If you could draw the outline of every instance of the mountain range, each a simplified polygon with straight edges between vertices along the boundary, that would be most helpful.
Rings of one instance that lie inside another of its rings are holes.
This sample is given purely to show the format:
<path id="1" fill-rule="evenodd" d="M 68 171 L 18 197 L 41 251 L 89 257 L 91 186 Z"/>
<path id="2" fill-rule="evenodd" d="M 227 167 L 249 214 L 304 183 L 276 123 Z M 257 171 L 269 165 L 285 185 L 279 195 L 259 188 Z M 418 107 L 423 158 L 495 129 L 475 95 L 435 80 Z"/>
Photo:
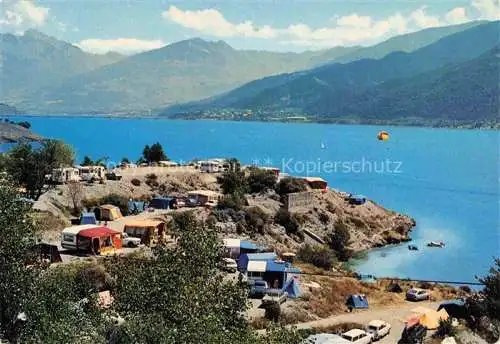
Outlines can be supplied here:
<path id="1" fill-rule="evenodd" d="M 432 43 L 410 52 L 392 52 L 379 59 L 365 58 L 348 63 L 332 63 L 304 71 L 269 77 L 251 82 L 225 94 L 204 100 L 167 108 L 162 114 L 183 118 L 203 117 L 213 118 L 224 117 L 234 119 L 240 118 L 266 120 L 301 115 L 320 121 L 333 122 L 370 123 L 382 121 L 407 124 L 432 124 L 439 122 L 496 121 L 498 117 L 498 68 L 499 22 L 484 22 L 444 36 Z"/>
<path id="2" fill-rule="evenodd" d="M 74 45 L 46 35 L 36 30 L 28 30 L 22 35 L 0 34 L 0 55 L 2 63 L 0 77 L 0 101 L 26 113 L 50 114 L 109 113 L 146 114 L 150 113 L 179 118 L 281 119 L 299 115 L 316 121 L 335 122 L 365 122 L 388 121 L 404 123 L 487 120 L 497 117 L 493 111 L 498 104 L 498 66 L 497 62 L 499 22 L 478 21 L 459 25 L 428 29 L 395 37 L 369 47 L 337 47 L 325 50 L 287 53 L 235 49 L 223 41 L 207 41 L 197 38 L 177 42 L 161 48 L 129 56 L 112 53 L 101 55 L 88 53 Z M 4 105 L 4 112 L 10 108 Z"/>

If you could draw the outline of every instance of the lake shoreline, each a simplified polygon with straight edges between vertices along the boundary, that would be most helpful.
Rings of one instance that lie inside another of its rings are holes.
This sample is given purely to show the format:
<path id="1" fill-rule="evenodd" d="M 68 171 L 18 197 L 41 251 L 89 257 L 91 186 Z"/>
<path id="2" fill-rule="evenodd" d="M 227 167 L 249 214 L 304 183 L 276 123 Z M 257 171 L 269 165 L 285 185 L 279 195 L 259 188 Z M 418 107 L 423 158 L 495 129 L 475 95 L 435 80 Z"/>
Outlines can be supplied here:
<path id="1" fill-rule="evenodd" d="M 195 122 L 199 121 L 216 122 L 243 123 L 268 123 L 291 124 L 309 124 L 359 126 L 368 126 L 390 128 L 412 128 L 465 130 L 500 131 L 500 122 L 497 122 L 492 125 L 481 125 L 476 127 L 471 124 L 455 125 L 430 125 L 420 124 L 398 123 L 381 121 L 380 123 L 374 123 L 370 121 L 364 122 L 347 122 L 342 120 L 336 121 L 295 120 L 277 119 L 261 120 L 263 119 L 253 120 L 221 119 L 207 118 L 174 118 L 166 116 L 154 115 L 107 114 L 5 114 L 0 117 L 9 118 L 15 118 L 19 117 L 28 118 L 82 118 L 86 119 L 91 118 L 101 119 L 146 120 L 190 121 Z"/>

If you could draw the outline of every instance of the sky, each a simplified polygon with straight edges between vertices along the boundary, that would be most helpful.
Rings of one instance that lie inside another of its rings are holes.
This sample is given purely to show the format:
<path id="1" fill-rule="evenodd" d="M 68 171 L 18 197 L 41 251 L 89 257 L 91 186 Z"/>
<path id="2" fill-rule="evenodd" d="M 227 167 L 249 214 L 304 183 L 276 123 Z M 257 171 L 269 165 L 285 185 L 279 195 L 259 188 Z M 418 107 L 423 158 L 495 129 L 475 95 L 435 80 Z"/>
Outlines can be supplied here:
<path id="1" fill-rule="evenodd" d="M 224 40 L 236 49 L 283 51 L 299 51 L 323 49 L 339 46 L 372 45 L 394 36 L 427 28 L 451 25 L 477 20 L 500 20 L 499 0 L 236 0 L 214 1 L 192 0 L 175 1 L 159 0 L 0 0 L 0 31 L 21 34 L 28 29 L 35 29 L 78 46 L 87 52 L 102 53 L 113 51 L 128 54 L 154 49 L 188 38 L 199 37 L 208 40 Z"/>

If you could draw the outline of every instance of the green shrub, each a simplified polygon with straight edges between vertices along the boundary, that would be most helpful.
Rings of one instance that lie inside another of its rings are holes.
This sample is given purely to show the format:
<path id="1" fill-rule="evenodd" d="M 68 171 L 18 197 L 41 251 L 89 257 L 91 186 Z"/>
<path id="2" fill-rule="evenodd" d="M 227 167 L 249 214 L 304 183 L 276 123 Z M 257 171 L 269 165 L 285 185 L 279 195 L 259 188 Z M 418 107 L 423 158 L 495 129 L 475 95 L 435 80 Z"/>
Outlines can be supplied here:
<path id="1" fill-rule="evenodd" d="M 251 207 L 246 210 L 246 214 L 245 218 L 247 226 L 250 230 L 255 231 L 261 234 L 264 234 L 267 224 L 269 216 L 259 207 Z"/>
<path id="2" fill-rule="evenodd" d="M 242 209 L 245 205 L 246 201 L 242 195 L 238 193 L 234 193 L 224 197 L 223 199 L 218 202 L 217 207 L 219 209 L 232 209 L 236 211 L 238 211 Z"/>
<path id="3" fill-rule="evenodd" d="M 284 227 L 288 235 L 289 234 L 297 234 L 299 231 L 300 225 L 296 218 L 291 215 L 289 211 L 284 208 L 281 208 L 277 213 L 275 216 L 275 222 L 280 225 Z"/>
<path id="4" fill-rule="evenodd" d="M 334 252 L 325 246 L 313 246 L 306 244 L 300 248 L 297 254 L 297 258 L 302 261 L 323 269 L 330 270 L 333 266 L 336 261 Z"/>
<path id="5" fill-rule="evenodd" d="M 250 174 L 247 179 L 248 186 L 251 193 L 257 193 L 264 192 L 270 189 L 274 189 L 276 184 L 277 178 L 273 172 L 254 168 L 256 169 L 251 170 Z"/>
<path id="6" fill-rule="evenodd" d="M 450 337 L 455 335 L 457 330 L 453 327 L 452 322 L 452 318 L 449 318 L 445 320 L 441 319 L 439 321 L 439 325 L 434 335 L 434 337 L 439 338 L 444 338 L 450 336 Z"/>
<path id="7" fill-rule="evenodd" d="M 329 223 L 330 219 L 330 218 L 327 214 L 322 212 L 323 213 L 319 213 L 319 219 L 322 223 L 326 225 L 327 224 Z"/>
<path id="8" fill-rule="evenodd" d="M 276 188 L 276 192 L 280 195 L 282 196 L 286 194 L 291 193 L 302 192 L 307 190 L 307 186 L 305 181 L 302 179 L 290 177 L 288 177 L 283 179 L 277 184 Z"/>
<path id="9" fill-rule="evenodd" d="M 156 174 L 152 173 L 147 175 L 146 174 L 146 179 L 145 184 L 149 186 L 150 187 L 157 187 L 159 186 L 158 177 Z"/>
<path id="10" fill-rule="evenodd" d="M 331 232 L 327 238 L 327 241 L 330 247 L 335 253 L 338 259 L 342 261 L 346 261 L 352 257 L 353 252 L 348 247 L 351 243 L 350 233 L 346 225 L 342 222 L 337 222 L 334 227 L 335 228 L 333 232 Z"/>
<path id="11" fill-rule="evenodd" d="M 131 180 L 131 184 L 137 187 L 139 187 L 141 184 L 141 180 L 137 179 L 139 178 L 135 178 Z"/>
<path id="12" fill-rule="evenodd" d="M 274 302 L 266 306 L 265 311 L 265 318 L 272 321 L 277 322 L 278 322 L 281 314 L 281 308 L 279 304 Z"/>

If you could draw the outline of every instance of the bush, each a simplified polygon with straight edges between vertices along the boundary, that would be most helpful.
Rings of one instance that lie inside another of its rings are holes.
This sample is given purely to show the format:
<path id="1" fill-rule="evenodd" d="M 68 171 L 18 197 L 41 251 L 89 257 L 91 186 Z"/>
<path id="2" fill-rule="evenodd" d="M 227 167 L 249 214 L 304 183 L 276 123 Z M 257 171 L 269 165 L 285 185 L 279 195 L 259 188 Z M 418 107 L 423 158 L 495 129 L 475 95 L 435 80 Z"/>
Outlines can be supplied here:
<path id="1" fill-rule="evenodd" d="M 463 292 L 469 294 L 473 291 L 472 290 L 469 286 L 465 285 L 461 286 L 458 288 Z"/>
<path id="2" fill-rule="evenodd" d="M 319 213 L 319 219 L 322 223 L 326 225 L 327 224 L 329 223 L 330 219 L 330 218 L 327 214 L 322 212 L 323 213 Z"/>
<path id="3" fill-rule="evenodd" d="M 245 205 L 246 201 L 243 196 L 237 193 L 233 193 L 233 194 L 227 196 L 218 202 L 217 207 L 219 209 L 234 209 L 232 210 L 238 211 L 242 209 Z"/>
<path id="4" fill-rule="evenodd" d="M 265 311 L 265 318 L 272 321 L 277 322 L 278 322 L 281 314 L 281 308 L 279 304 L 274 302 L 266 306 Z"/>
<path id="5" fill-rule="evenodd" d="M 300 225 L 296 218 L 293 217 L 287 209 L 281 208 L 277 213 L 275 217 L 275 222 L 280 225 L 284 227 L 288 235 L 289 234 L 298 234 Z"/>
<path id="6" fill-rule="evenodd" d="M 246 210 L 246 214 L 245 218 L 247 226 L 250 230 L 255 231 L 261 234 L 264 234 L 266 228 L 269 216 L 259 207 L 251 207 Z"/>
<path id="7" fill-rule="evenodd" d="M 302 192 L 307 190 L 307 186 L 305 181 L 301 179 L 290 177 L 288 177 L 283 179 L 277 184 L 276 188 L 276 192 L 281 196 L 290 193 Z"/>
<path id="8" fill-rule="evenodd" d="M 149 186 L 150 187 L 157 187 L 159 186 L 158 177 L 156 174 L 152 173 L 147 175 L 146 174 L 146 179 L 145 184 Z"/>
<path id="9" fill-rule="evenodd" d="M 139 179 L 135 178 L 131 180 L 131 184 L 137 187 L 139 187 L 141 185 L 141 181 Z"/>
<path id="10" fill-rule="evenodd" d="M 348 247 L 350 244 L 350 234 L 348 228 L 343 222 L 339 222 L 334 225 L 335 228 L 333 232 L 328 236 L 327 240 L 330 247 L 335 253 L 338 259 L 342 261 L 346 261 L 352 257 L 353 252 Z"/>
<path id="11" fill-rule="evenodd" d="M 259 169 L 252 169 L 247 179 L 248 186 L 251 193 L 257 193 L 264 192 L 275 187 L 277 179 L 273 172 Z"/>
<path id="12" fill-rule="evenodd" d="M 438 328 L 437 329 L 434 335 L 434 337 L 439 338 L 444 338 L 450 336 L 450 337 L 455 335 L 457 330 L 453 327 L 452 322 L 452 318 L 445 319 L 447 320 L 440 319 Z"/>
<path id="13" fill-rule="evenodd" d="M 327 247 L 323 246 L 312 246 L 306 244 L 300 248 L 297 254 L 297 258 L 305 263 L 308 263 L 323 269 L 330 270 L 333 266 L 336 261 L 334 252 Z"/>

